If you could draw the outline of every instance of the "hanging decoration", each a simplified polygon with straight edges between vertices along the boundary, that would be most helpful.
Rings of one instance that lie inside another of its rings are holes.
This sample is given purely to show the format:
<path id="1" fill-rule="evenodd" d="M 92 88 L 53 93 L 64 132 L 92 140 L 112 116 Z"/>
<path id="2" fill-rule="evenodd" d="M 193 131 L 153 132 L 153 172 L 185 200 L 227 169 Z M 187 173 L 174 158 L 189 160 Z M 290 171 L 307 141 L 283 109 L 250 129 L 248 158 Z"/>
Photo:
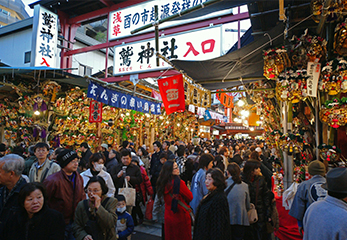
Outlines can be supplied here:
<path id="1" fill-rule="evenodd" d="M 325 144 L 322 144 L 318 146 L 319 150 L 319 157 L 324 161 L 326 161 L 333 164 L 339 162 L 341 154 L 341 150 L 338 147 Z"/>
<path id="2" fill-rule="evenodd" d="M 181 74 L 179 75 L 173 76 L 158 80 L 158 84 L 160 92 L 166 112 L 169 115 L 175 112 L 184 112 L 185 110 L 185 100 L 184 93 L 183 78 Z"/>
<path id="3" fill-rule="evenodd" d="M 276 86 L 276 94 L 278 99 L 282 101 L 290 101 L 293 103 L 297 103 L 307 98 L 307 87 L 306 82 L 307 78 L 308 78 L 306 69 L 300 70 L 289 69 L 279 75 L 278 80 Z"/>
<path id="4" fill-rule="evenodd" d="M 287 51 L 286 49 L 282 48 L 278 48 L 276 49 L 270 49 L 264 52 L 263 56 L 264 62 L 264 74 L 263 74 L 267 79 L 271 79 L 273 80 L 286 68 L 291 66 L 291 62 L 288 56 Z"/>
<path id="5" fill-rule="evenodd" d="M 338 57 L 326 63 L 326 64 L 322 69 L 322 74 L 321 74 L 318 88 L 320 91 L 327 92 L 329 96 L 330 95 L 333 96 L 339 94 L 340 92 L 345 93 L 347 92 L 347 57 Z"/>
<path id="6" fill-rule="evenodd" d="M 334 0 L 330 1 L 330 5 L 329 6 L 325 8 L 325 2 L 327 1 L 321 0 L 311 0 L 311 11 L 313 15 L 313 20 L 317 23 L 319 23 L 322 16 L 322 15 L 327 16 L 326 21 L 328 22 L 332 22 L 337 21 L 344 17 L 345 14 L 347 9 L 347 3 L 346 1 Z"/>
<path id="7" fill-rule="evenodd" d="M 335 98 L 331 100 L 327 100 L 321 108 L 319 115 L 320 117 L 321 122 L 325 123 L 334 128 L 338 128 L 338 127 L 346 125 L 347 121 L 347 107 L 346 109 L 347 103 L 347 97 L 340 98 L 342 99 Z"/>

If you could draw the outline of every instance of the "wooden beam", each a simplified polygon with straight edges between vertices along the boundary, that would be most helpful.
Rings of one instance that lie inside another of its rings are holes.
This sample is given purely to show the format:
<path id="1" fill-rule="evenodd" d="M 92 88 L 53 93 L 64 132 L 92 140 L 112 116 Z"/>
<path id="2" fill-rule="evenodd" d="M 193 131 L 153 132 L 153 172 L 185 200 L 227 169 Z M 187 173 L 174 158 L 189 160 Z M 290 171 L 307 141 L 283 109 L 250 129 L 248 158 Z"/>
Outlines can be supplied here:
<path id="1" fill-rule="evenodd" d="M 317 30 L 316 31 L 318 35 L 320 35 L 323 28 L 325 24 L 327 16 L 328 16 L 327 12 L 331 2 L 331 0 L 326 0 L 324 5 L 322 14 L 321 15 L 320 21 L 317 27 Z"/>
<path id="2" fill-rule="evenodd" d="M 140 88 L 146 91 L 151 92 L 152 92 L 152 88 L 150 88 L 140 84 L 135 85 L 138 87 L 136 88 Z M 133 85 L 134 84 L 130 81 L 126 81 L 124 82 L 129 83 Z"/>

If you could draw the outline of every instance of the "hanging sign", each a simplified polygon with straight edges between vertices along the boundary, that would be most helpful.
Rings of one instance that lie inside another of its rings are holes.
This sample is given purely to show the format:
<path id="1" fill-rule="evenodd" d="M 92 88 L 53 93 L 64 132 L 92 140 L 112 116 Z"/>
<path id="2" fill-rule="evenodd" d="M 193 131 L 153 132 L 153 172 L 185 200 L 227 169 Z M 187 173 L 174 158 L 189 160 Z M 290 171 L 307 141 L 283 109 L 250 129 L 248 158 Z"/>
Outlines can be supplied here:
<path id="1" fill-rule="evenodd" d="M 94 100 L 92 100 L 90 101 L 89 112 L 89 122 L 91 123 L 98 122 L 102 122 L 102 103 Z"/>
<path id="2" fill-rule="evenodd" d="M 39 5 L 35 5 L 34 10 L 32 40 L 31 61 L 30 66 L 42 66 L 56 68 L 57 48 L 58 24 L 57 26 L 58 19 L 57 15 Z"/>
<path id="3" fill-rule="evenodd" d="M 185 110 L 185 99 L 184 94 L 183 79 L 182 74 L 170 77 L 158 80 L 158 84 L 160 92 L 165 108 L 166 112 L 168 115 L 174 112 L 184 112 Z"/>
<path id="4" fill-rule="evenodd" d="M 233 96 L 231 94 L 223 93 L 225 92 L 220 93 L 219 91 L 224 91 L 222 90 L 217 90 L 217 91 L 216 95 L 218 100 L 219 100 L 222 105 L 228 108 L 232 108 L 233 106 Z"/>
<path id="5" fill-rule="evenodd" d="M 191 31 L 187 33 L 184 33 L 161 37 L 159 39 L 159 53 L 170 60 L 176 59 L 185 60 L 205 60 L 218 57 L 222 55 L 221 46 L 221 26 L 216 26 L 218 27 L 206 28 L 201 30 Z M 155 39 L 149 39 L 144 41 L 115 46 L 114 49 L 114 68 L 113 75 L 119 75 L 141 73 L 151 71 L 156 71 L 164 69 L 172 68 L 171 66 L 161 59 L 159 59 L 159 68 L 156 64 L 155 43 Z"/>
<path id="6" fill-rule="evenodd" d="M 129 94 L 122 93 L 114 90 L 107 89 L 98 84 L 91 82 L 88 87 L 87 97 L 91 98 L 97 101 L 114 107 L 126 109 L 133 110 L 145 113 L 149 113 L 157 115 L 161 115 L 161 103 L 158 103 L 142 99 L 143 98 L 136 97 Z"/>
<path id="7" fill-rule="evenodd" d="M 204 119 L 205 121 L 210 120 L 212 118 L 210 113 L 207 109 L 205 110 Z"/>
<path id="8" fill-rule="evenodd" d="M 307 82 L 307 92 L 308 96 L 317 97 L 317 92 L 319 77 L 320 75 L 321 65 L 320 63 L 312 62 L 308 62 L 307 69 L 307 73 L 308 77 Z"/>

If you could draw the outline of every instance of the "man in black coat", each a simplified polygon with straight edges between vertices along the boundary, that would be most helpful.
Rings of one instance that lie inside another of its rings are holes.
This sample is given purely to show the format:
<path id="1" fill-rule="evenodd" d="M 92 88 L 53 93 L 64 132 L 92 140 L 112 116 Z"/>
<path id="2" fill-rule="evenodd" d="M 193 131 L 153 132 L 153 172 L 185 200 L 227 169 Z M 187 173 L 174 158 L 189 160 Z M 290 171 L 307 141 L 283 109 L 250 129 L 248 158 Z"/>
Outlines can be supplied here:
<path id="1" fill-rule="evenodd" d="M 140 168 L 136 165 L 131 162 L 131 154 L 129 150 L 125 149 L 123 149 L 120 154 L 121 154 L 121 158 L 122 164 L 120 164 L 111 169 L 111 176 L 113 180 L 116 189 L 116 193 L 118 193 L 118 189 L 123 187 L 125 183 L 125 179 L 129 182 L 132 188 L 134 188 L 141 183 L 142 183 L 142 176 Z M 131 212 L 132 208 L 127 208 L 127 210 L 131 215 Z"/>
<path id="2" fill-rule="evenodd" d="M 162 153 L 161 147 L 162 147 L 161 143 L 159 141 L 155 141 L 153 144 L 154 152 L 152 155 L 151 159 L 150 168 L 151 182 L 154 194 L 155 197 L 156 191 L 156 183 L 159 176 L 159 172 L 157 172 L 157 169 L 160 168 L 160 156 Z"/>
<path id="3" fill-rule="evenodd" d="M 25 179 L 22 176 L 22 172 L 24 168 L 24 159 L 16 154 L 9 154 L 0 159 L 0 183 L 2 186 L 0 189 L 0 235 L 1 235 L 5 224 L 10 216 L 14 214 L 19 211 L 18 197 L 21 187 L 27 183 Z"/>
<path id="4" fill-rule="evenodd" d="M 82 153 L 82 156 L 80 160 L 79 167 L 82 172 L 88 168 L 89 159 L 92 154 L 92 151 L 91 153 L 90 148 L 87 142 L 83 142 L 82 144 L 81 142 L 80 149 Z"/>

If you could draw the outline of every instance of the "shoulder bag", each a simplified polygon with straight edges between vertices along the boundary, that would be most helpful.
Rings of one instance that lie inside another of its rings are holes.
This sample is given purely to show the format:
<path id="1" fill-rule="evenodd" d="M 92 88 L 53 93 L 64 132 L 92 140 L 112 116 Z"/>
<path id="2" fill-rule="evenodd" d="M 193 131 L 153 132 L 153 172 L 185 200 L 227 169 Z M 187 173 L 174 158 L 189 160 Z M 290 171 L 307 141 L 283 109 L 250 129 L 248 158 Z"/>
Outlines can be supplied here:
<path id="1" fill-rule="evenodd" d="M 249 223 L 252 224 L 257 222 L 258 221 L 258 217 L 257 212 L 255 205 L 251 203 L 250 205 L 250 209 L 248 211 L 248 215 Z M 256 197 L 255 204 L 257 204 L 257 200 L 259 188 L 259 179 L 257 182 L 256 193 Z"/>
<path id="2" fill-rule="evenodd" d="M 124 196 L 126 200 L 126 205 L 129 206 L 135 206 L 136 202 L 136 189 L 128 186 L 128 182 L 124 177 L 125 183 L 125 188 L 119 188 L 118 194 L 123 195 L 125 195 Z"/>
<path id="3" fill-rule="evenodd" d="M 188 211 L 189 214 L 191 219 L 191 225 L 193 226 L 195 222 L 195 218 L 192 208 L 187 206 L 187 205 L 182 202 L 183 201 L 178 200 L 178 204 L 182 206 L 186 211 Z M 172 198 L 173 198 L 173 196 L 171 192 L 169 193 Z"/>

